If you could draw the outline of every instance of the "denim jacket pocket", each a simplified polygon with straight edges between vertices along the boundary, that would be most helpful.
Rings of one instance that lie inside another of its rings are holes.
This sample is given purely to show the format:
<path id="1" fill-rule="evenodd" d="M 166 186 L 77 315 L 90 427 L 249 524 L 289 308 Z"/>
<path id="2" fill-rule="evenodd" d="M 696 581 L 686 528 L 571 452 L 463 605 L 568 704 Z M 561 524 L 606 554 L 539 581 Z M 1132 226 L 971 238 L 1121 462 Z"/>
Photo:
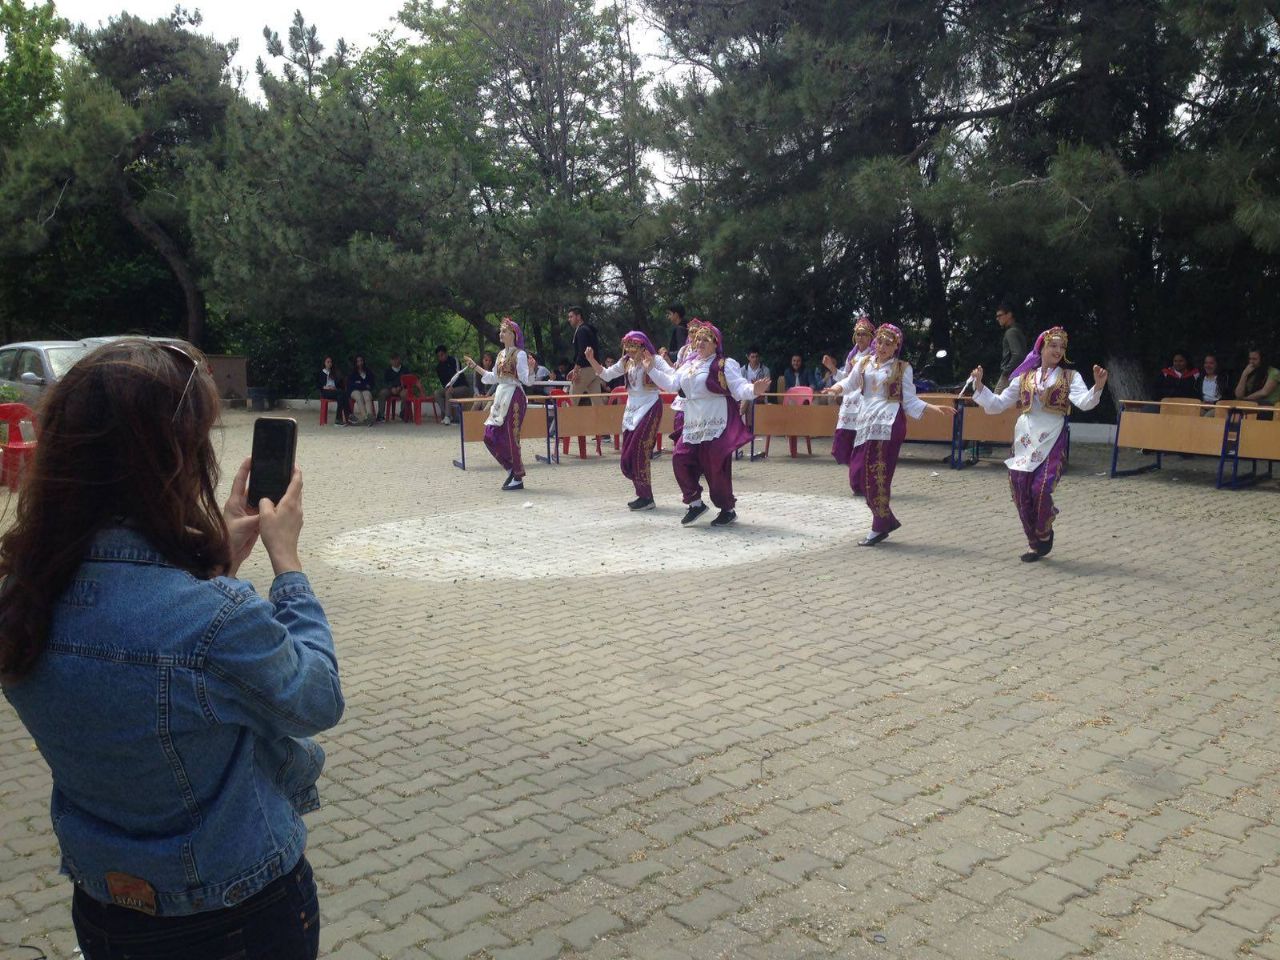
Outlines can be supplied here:
<path id="1" fill-rule="evenodd" d="M 285 737 L 270 741 L 259 740 L 255 748 L 256 761 L 260 771 L 283 796 L 287 797 L 297 813 L 302 814 L 318 809 L 319 801 L 316 783 L 324 767 L 325 753 L 318 743 L 309 738 Z"/>

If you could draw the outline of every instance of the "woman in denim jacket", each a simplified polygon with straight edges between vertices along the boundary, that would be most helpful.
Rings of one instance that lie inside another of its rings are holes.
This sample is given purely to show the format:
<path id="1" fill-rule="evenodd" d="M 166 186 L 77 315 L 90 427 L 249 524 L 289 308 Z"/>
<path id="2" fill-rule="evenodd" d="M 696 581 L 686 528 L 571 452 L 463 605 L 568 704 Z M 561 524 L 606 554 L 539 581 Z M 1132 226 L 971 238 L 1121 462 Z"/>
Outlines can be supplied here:
<path id="1" fill-rule="evenodd" d="M 0 541 L 0 681 L 53 773 L 51 814 L 65 872 L 74 882 L 72 917 L 85 960 L 129 958 L 315 958 L 318 951 L 318 907 L 301 814 L 315 808 L 324 752 L 308 737 L 337 724 L 344 707 L 330 627 L 298 560 L 302 483 L 298 472 L 280 503 L 247 504 L 248 459 L 240 467 L 224 508 L 215 499 L 218 474 L 210 433 L 220 410 L 215 385 L 194 349 L 127 339 L 104 345 L 77 363 L 44 399 L 39 447 L 20 494 L 16 522 Z M 267 601 L 234 575 L 260 536 L 276 575 Z"/>

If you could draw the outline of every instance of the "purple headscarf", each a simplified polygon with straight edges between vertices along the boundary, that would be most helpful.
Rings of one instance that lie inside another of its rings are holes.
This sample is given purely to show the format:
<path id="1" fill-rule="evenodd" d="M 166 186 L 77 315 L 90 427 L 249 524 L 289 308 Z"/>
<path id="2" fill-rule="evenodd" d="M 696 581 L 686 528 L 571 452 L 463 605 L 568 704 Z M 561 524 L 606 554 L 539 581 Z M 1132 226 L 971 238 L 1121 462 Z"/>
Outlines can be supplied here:
<path id="1" fill-rule="evenodd" d="M 1026 356 L 1022 362 L 1008 377 L 1011 382 L 1031 370 L 1038 368 L 1042 361 L 1041 353 L 1046 337 L 1050 335 L 1060 335 L 1063 340 L 1067 341 L 1067 334 L 1064 328 L 1060 326 L 1055 326 L 1041 333 L 1037 338 L 1031 350 Z M 1064 361 L 1065 359 L 1065 347 L 1064 349 Z"/>
<path id="2" fill-rule="evenodd" d="M 516 348 L 523 350 L 525 347 L 525 343 L 522 331 L 518 324 L 510 317 L 504 317 L 500 324 L 500 331 L 502 327 L 509 327 L 513 332 L 515 336 L 514 344 Z"/>
<path id="3" fill-rule="evenodd" d="M 637 331 L 633 330 L 626 333 L 622 338 L 623 345 L 629 341 L 640 343 L 649 354 L 657 356 L 658 352 L 648 335 L 641 331 Z"/>

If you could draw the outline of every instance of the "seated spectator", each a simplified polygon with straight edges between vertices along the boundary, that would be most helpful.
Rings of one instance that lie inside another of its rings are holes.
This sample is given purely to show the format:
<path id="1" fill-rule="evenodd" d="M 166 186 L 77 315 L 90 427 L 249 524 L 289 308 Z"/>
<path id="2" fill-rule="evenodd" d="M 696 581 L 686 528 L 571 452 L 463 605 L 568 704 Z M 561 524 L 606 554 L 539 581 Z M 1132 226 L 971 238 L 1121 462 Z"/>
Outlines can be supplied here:
<path id="1" fill-rule="evenodd" d="M 363 355 L 357 355 L 354 359 L 354 368 L 347 378 L 347 390 L 350 401 L 352 414 L 349 422 L 370 425 L 374 424 L 373 376 L 366 366 Z"/>
<path id="2" fill-rule="evenodd" d="M 340 426 L 346 426 L 348 421 L 347 405 L 343 385 L 343 381 L 334 364 L 332 357 L 325 357 L 321 371 L 317 374 L 316 382 L 321 398 L 334 401 L 336 411 L 335 416 L 335 423 Z"/>
<path id="3" fill-rule="evenodd" d="M 439 388 L 435 390 L 433 396 L 436 406 L 442 413 L 442 423 L 449 426 L 455 418 L 461 419 L 461 405 L 448 403 L 452 399 L 473 396 L 474 392 L 471 384 L 465 375 L 453 381 L 461 367 L 458 360 L 449 354 L 447 349 L 443 344 L 436 347 L 437 362 L 435 372 L 439 382 Z M 452 380 L 454 385 L 447 386 Z"/>
<path id="4" fill-rule="evenodd" d="M 558 381 L 569 381 L 571 372 L 571 365 L 567 359 L 560 359 L 556 364 L 555 379 Z"/>
<path id="5" fill-rule="evenodd" d="M 530 355 L 530 362 L 534 369 L 533 378 L 535 384 L 540 383 L 544 384 L 551 379 L 551 371 L 544 365 L 540 361 L 536 356 Z M 534 387 L 527 391 L 542 396 L 548 395 L 550 388 L 544 385 Z"/>
<path id="6" fill-rule="evenodd" d="M 1280 400 L 1280 371 L 1268 364 L 1259 348 L 1252 348 L 1248 353 L 1248 362 L 1241 374 L 1235 390 L 1236 399 L 1254 401 L 1261 405 L 1275 406 Z"/>
<path id="7" fill-rule="evenodd" d="M 1170 366 L 1162 369 L 1155 382 L 1154 393 L 1156 399 L 1161 400 L 1172 398 L 1196 398 L 1196 381 L 1200 371 L 1190 366 L 1185 351 L 1178 350 L 1173 353 Z"/>
<path id="8" fill-rule="evenodd" d="M 742 374 L 749 384 L 760 380 L 770 381 L 770 371 L 767 365 L 762 364 L 759 348 L 755 346 L 751 346 L 748 351 L 746 364 L 742 368 Z M 749 403 L 749 401 L 740 401 L 740 411 L 745 416 Z M 755 397 L 754 403 L 764 403 L 768 401 L 766 397 Z"/>
<path id="9" fill-rule="evenodd" d="M 1219 370 L 1216 355 L 1208 352 L 1204 357 L 1201 366 L 1200 372 L 1196 379 L 1196 388 L 1195 395 L 1202 403 L 1213 404 L 1230 396 L 1231 392 L 1230 384 L 1231 380 L 1228 374 Z"/>
<path id="10" fill-rule="evenodd" d="M 401 374 L 411 372 L 402 366 L 401 359 L 398 354 L 393 354 L 390 358 L 389 367 L 384 371 L 382 379 L 383 386 L 378 395 L 379 403 L 377 420 L 384 423 L 386 415 L 387 402 L 390 397 L 403 398 L 404 390 L 400 380 Z M 412 418 L 408 404 L 400 403 L 400 417 L 403 422 L 409 422 Z"/>
<path id="11" fill-rule="evenodd" d="M 496 384 L 484 384 L 480 372 L 473 372 L 471 376 L 474 396 L 490 396 L 496 388 Z M 493 370 L 495 362 L 495 355 L 489 351 L 485 351 L 482 355 L 481 365 L 482 371 L 488 372 Z"/>
<path id="12" fill-rule="evenodd" d="M 784 373 L 784 389 L 790 389 L 798 386 L 813 388 L 814 384 L 812 373 L 804 368 L 803 356 L 797 353 L 791 356 L 789 369 Z"/>

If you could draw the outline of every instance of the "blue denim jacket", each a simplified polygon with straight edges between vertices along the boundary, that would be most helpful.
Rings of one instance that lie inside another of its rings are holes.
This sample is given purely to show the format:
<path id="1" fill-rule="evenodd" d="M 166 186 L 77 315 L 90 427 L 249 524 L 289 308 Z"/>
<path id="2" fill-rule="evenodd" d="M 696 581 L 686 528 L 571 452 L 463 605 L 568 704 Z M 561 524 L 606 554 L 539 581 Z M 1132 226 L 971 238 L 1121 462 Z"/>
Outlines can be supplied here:
<path id="1" fill-rule="evenodd" d="M 33 673 L 4 691 L 53 771 L 51 815 L 62 853 L 62 869 L 94 899 L 111 903 L 106 875 L 116 871 L 150 884 L 160 916 L 189 914 L 233 906 L 296 865 L 305 848 L 306 830 L 300 815 L 319 806 L 316 782 L 325 760 L 322 749 L 306 738 L 338 723 L 344 708 L 331 629 L 305 575 L 290 572 L 275 578 L 268 603 L 245 581 L 222 577 L 204 581 L 168 564 L 136 531 L 116 527 L 97 534 L 87 558 L 54 610 L 47 646 Z"/>

